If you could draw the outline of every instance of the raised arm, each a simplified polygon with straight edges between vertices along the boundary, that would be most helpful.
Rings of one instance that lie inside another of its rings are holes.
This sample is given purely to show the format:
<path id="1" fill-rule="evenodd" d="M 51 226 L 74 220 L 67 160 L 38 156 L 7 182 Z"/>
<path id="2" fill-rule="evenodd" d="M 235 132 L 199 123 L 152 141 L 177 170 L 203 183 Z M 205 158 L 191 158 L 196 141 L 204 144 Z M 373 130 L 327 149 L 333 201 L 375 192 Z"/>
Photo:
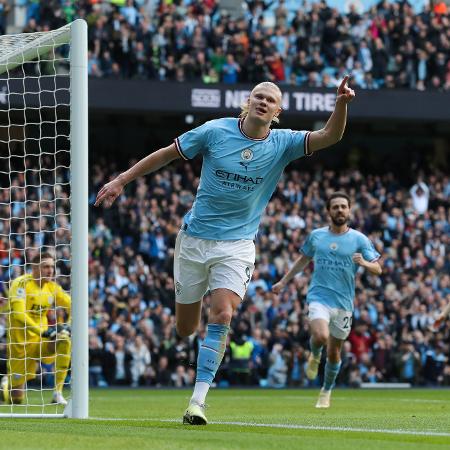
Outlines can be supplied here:
<path id="1" fill-rule="evenodd" d="M 341 140 L 345 129 L 347 117 L 347 104 L 351 102 L 355 96 L 355 92 L 347 86 L 348 76 L 345 76 L 340 85 L 337 91 L 337 95 L 335 108 L 324 128 L 310 133 L 309 138 L 309 144 L 308 151 L 313 152 L 325 148 L 334 144 Z"/>
<path id="2" fill-rule="evenodd" d="M 303 254 L 295 261 L 295 262 L 291 269 L 285 274 L 279 282 L 272 286 L 272 291 L 277 294 L 281 291 L 294 276 L 298 273 L 304 270 L 304 269 L 308 264 L 312 258 Z"/>
<path id="3" fill-rule="evenodd" d="M 129 169 L 127 171 L 120 174 L 110 182 L 103 186 L 97 195 L 95 206 L 99 206 L 103 203 L 105 207 L 109 208 L 115 200 L 121 193 L 124 187 L 130 182 L 141 176 L 151 173 L 170 163 L 170 162 L 181 157 L 174 143 L 166 147 L 158 150 L 142 159 Z"/>

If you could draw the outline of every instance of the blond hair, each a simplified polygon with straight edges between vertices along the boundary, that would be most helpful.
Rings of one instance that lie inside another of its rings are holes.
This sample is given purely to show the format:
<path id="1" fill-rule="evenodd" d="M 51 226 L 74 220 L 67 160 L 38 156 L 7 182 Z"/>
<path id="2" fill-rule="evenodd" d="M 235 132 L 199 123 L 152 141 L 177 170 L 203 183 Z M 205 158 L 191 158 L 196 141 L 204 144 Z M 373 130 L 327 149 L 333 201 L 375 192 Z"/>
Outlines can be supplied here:
<path id="1" fill-rule="evenodd" d="M 276 84 L 271 82 L 266 81 L 258 84 L 253 88 L 250 94 L 251 95 L 255 89 L 259 87 L 268 88 L 274 88 L 277 92 L 279 94 L 280 100 L 280 104 L 281 102 L 282 94 L 280 89 L 279 88 Z M 248 102 L 245 102 L 241 104 L 241 111 L 238 117 L 244 119 L 248 114 L 249 110 L 248 106 Z M 274 116 L 271 121 L 278 124 L 280 122 L 278 117 Z"/>

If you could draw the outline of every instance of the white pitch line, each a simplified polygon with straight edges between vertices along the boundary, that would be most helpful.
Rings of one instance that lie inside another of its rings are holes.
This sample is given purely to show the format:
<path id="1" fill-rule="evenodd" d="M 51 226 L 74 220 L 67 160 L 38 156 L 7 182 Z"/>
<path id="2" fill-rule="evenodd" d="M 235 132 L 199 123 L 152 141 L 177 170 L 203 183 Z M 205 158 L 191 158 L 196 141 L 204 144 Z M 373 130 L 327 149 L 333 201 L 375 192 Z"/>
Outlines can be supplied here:
<path id="1" fill-rule="evenodd" d="M 287 429 L 315 430 L 320 431 L 356 432 L 403 435 L 431 436 L 444 437 L 450 437 L 450 433 L 430 431 L 411 430 L 389 429 L 373 429 L 344 427 L 322 426 L 308 425 L 261 423 L 243 422 L 225 421 L 210 421 L 209 424 L 216 425 L 231 425 L 249 427 L 260 427 Z M 111 418 L 91 417 L 90 420 L 107 421 L 137 421 L 158 422 L 181 423 L 181 420 L 175 419 L 155 419 L 147 418 L 143 419 L 135 418 Z"/>
<path id="2" fill-rule="evenodd" d="M 410 402 L 421 403 L 449 403 L 448 400 L 429 399 L 415 399 L 401 398 L 403 399 L 399 399 L 399 401 L 403 402 L 412 403 Z"/>

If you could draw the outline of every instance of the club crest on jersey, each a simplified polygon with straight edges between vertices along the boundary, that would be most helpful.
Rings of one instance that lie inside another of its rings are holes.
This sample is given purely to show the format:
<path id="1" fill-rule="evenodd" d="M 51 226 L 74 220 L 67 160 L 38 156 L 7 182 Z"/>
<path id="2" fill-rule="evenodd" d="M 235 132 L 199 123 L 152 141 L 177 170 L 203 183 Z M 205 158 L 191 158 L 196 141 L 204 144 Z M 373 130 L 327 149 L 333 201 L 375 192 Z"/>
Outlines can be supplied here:
<path id="1" fill-rule="evenodd" d="M 253 158 L 253 153 L 251 149 L 245 149 L 241 152 L 241 156 L 242 160 L 246 161 L 247 162 L 251 161 Z"/>
<path id="2" fill-rule="evenodd" d="M 54 298 L 55 297 L 51 295 L 49 296 L 48 297 L 48 302 L 51 306 L 53 304 L 55 300 Z"/>
<path id="3" fill-rule="evenodd" d="M 331 243 L 329 247 L 332 251 L 336 251 L 338 248 L 338 244 L 333 242 L 334 243 Z"/>

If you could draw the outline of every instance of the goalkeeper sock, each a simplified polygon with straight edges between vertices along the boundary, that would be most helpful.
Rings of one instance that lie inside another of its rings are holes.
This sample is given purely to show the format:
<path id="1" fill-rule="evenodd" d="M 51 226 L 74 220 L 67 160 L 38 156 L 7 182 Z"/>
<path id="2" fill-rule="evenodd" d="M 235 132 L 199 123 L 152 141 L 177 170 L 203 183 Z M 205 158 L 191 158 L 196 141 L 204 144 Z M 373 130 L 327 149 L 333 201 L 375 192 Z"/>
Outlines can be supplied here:
<path id="1" fill-rule="evenodd" d="M 322 352 L 323 346 L 319 346 L 315 345 L 314 341 L 312 336 L 310 339 L 310 348 L 313 355 L 315 359 L 321 358 L 320 357 Z"/>
<path id="2" fill-rule="evenodd" d="M 229 330 L 228 326 L 220 324 L 208 324 L 206 337 L 201 345 L 197 361 L 197 371 L 196 382 L 193 395 L 191 401 L 200 404 L 204 404 L 210 385 L 211 385 L 225 353 L 226 341 Z"/>
<path id="3" fill-rule="evenodd" d="M 324 383 L 323 388 L 326 390 L 330 390 L 334 387 L 335 381 L 339 372 L 341 365 L 341 360 L 337 363 L 332 363 L 327 359 L 325 367 L 324 376 Z"/>
<path id="4" fill-rule="evenodd" d="M 71 345 L 70 339 L 63 339 L 56 342 L 56 353 L 55 372 L 56 370 L 55 379 L 55 390 L 58 392 L 62 392 L 64 386 L 64 382 L 67 376 L 68 371 L 70 363 Z"/>
<path id="5" fill-rule="evenodd" d="M 10 392 L 9 388 L 10 384 L 9 381 L 9 377 L 8 375 L 4 375 L 2 378 L 1 383 L 2 397 L 3 401 L 5 404 L 9 404 L 10 402 Z"/>

